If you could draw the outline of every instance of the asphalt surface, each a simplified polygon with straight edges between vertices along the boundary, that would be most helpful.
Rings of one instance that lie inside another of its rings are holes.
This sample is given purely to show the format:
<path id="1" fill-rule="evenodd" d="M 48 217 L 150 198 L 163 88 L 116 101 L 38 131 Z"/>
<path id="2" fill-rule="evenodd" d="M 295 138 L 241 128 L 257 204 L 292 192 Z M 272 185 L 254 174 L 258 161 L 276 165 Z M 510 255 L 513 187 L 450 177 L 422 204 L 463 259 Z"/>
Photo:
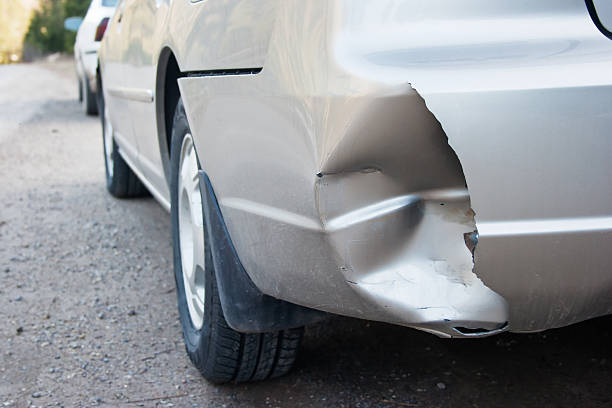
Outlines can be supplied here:
<path id="1" fill-rule="evenodd" d="M 117 200 L 106 194 L 99 118 L 85 116 L 76 100 L 76 82 L 71 60 L 24 65 L 0 66 L 0 372 L 0 407 L 53 406 L 309 407 L 612 407 L 612 318 L 608 317 L 538 334 L 505 334 L 481 340 L 446 340 L 405 328 L 338 317 L 307 330 L 294 372 L 282 378 L 261 383 L 218 386 L 207 383 L 191 365 L 184 351 L 179 325 L 171 264 L 171 243 L 169 216 L 153 199 Z"/>

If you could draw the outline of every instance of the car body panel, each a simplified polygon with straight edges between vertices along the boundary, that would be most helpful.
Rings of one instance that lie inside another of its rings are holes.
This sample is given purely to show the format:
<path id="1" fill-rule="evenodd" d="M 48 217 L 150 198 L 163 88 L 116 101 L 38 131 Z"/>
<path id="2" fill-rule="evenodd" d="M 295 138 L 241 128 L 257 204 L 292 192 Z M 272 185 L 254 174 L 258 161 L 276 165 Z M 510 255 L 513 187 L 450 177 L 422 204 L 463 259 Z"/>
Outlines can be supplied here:
<path id="1" fill-rule="evenodd" d="M 122 57 L 125 78 L 130 78 L 129 83 L 125 83 L 123 90 L 132 93 L 125 98 L 126 108 L 133 118 L 155 118 L 155 106 L 153 97 L 156 79 L 156 62 L 159 57 L 159 50 L 154 49 L 161 31 L 155 28 L 163 27 L 167 12 L 167 2 L 156 0 L 145 0 L 135 1 L 126 1 L 122 13 L 122 22 L 126 24 L 124 36 L 128 45 Z M 138 166 L 147 182 L 154 186 L 154 191 L 159 191 L 161 196 L 169 198 L 169 192 L 163 167 L 158 143 L 151 143 L 151 136 L 157 134 L 156 124 L 154 120 L 132 121 L 134 137 L 138 146 Z"/>
<path id="2" fill-rule="evenodd" d="M 99 53 L 104 52 L 103 65 L 103 70 L 106 81 L 113 86 L 106 86 L 104 90 L 105 103 L 109 112 L 109 117 L 115 133 L 115 140 L 125 159 L 137 168 L 138 148 L 132 122 L 133 115 L 129 112 L 129 99 L 122 96 L 121 92 L 126 89 L 125 66 L 123 58 L 128 48 L 128 44 L 122 37 L 127 29 L 126 21 L 117 21 L 126 3 L 122 1 L 118 5 L 116 11 L 108 25 L 102 42 L 103 46 Z"/>
<path id="3" fill-rule="evenodd" d="M 173 4 L 167 24 L 168 34 L 167 38 L 168 44 L 174 52 L 182 71 L 191 71 L 259 67 L 263 66 L 268 51 L 269 41 L 273 30 L 277 7 L 280 2 L 267 0 L 262 1 L 244 0 L 209 0 L 207 1 L 183 2 L 179 4 Z"/>
<path id="4" fill-rule="evenodd" d="M 184 75 L 178 82 L 202 167 L 209 175 L 238 255 L 254 283 L 267 295 L 330 312 L 410 326 L 445 336 L 482 336 L 505 330 L 530 331 L 556 327 L 612 312 L 610 259 L 612 200 L 611 171 L 612 144 L 606 134 L 612 123 L 610 97 L 612 42 L 599 32 L 582 0 L 547 0 L 536 3 L 468 0 L 431 2 L 338 0 L 321 3 L 297 1 L 208 0 L 203 2 L 136 0 L 157 7 L 149 50 L 133 46 L 119 58 L 126 74 L 124 85 L 155 96 L 157 61 L 163 49 L 171 49 Z M 139 154 L 152 164 L 135 164 L 146 178 L 149 165 L 163 176 L 163 164 L 156 158 L 160 117 L 154 122 L 152 109 L 130 108 Z M 119 80 L 103 71 L 104 83 L 113 88 Z M 167 191 L 160 186 L 154 194 L 163 201 Z M 150 184 L 159 184 L 160 177 L 148 176 Z M 206 74 L 214 70 L 226 70 L 223 75 Z"/>

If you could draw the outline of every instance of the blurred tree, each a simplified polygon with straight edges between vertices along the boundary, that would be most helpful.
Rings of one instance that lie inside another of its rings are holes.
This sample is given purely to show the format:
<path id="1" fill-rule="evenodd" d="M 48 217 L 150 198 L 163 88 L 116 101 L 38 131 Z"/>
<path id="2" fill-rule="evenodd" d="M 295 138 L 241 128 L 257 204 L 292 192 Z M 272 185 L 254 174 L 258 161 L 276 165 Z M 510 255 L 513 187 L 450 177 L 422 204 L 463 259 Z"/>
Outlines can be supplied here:
<path id="1" fill-rule="evenodd" d="M 63 6 L 65 18 L 78 16 L 79 17 L 84 17 L 90 4 L 90 0 L 63 0 L 64 5 Z M 73 48 L 76 36 L 76 32 L 65 31 L 65 51 L 71 53 L 73 52 Z"/>
<path id="2" fill-rule="evenodd" d="M 90 4 L 90 0 L 64 0 L 64 12 L 66 17 L 70 17 L 77 16 L 84 17 Z"/>
<path id="3" fill-rule="evenodd" d="M 25 43 L 44 52 L 72 52 L 73 47 L 76 34 L 68 31 L 64 29 L 64 20 L 68 17 L 79 16 L 83 17 L 89 6 L 90 0 L 41 0 L 39 9 L 35 11 L 31 20 L 29 28 L 25 38 Z"/>
<path id="4" fill-rule="evenodd" d="M 62 0 L 46 0 L 41 2 L 40 7 L 33 15 L 28 31 L 25 38 L 25 42 L 43 51 L 54 52 L 64 51 L 65 47 L 64 33 L 65 31 L 63 25 L 64 17 Z"/>
<path id="5" fill-rule="evenodd" d="M 12 62 L 17 62 L 21 57 L 23 39 L 27 29 L 31 13 L 31 5 L 26 4 L 22 1 L 4 0 L 0 0 L 0 64 Z"/>

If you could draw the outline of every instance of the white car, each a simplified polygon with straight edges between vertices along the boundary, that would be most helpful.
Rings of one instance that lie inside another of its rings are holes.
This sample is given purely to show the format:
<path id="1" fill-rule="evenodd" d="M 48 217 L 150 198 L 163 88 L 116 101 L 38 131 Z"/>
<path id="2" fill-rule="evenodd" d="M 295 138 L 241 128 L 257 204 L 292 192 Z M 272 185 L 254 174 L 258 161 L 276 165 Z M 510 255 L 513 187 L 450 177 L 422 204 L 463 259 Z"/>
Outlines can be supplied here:
<path id="1" fill-rule="evenodd" d="M 97 115 L 96 87 L 97 54 L 101 40 L 107 25 L 114 12 L 118 0 L 92 0 L 87 12 L 78 30 L 74 47 L 74 54 L 78 81 L 79 99 L 82 103 L 83 108 L 86 113 L 90 115 Z"/>

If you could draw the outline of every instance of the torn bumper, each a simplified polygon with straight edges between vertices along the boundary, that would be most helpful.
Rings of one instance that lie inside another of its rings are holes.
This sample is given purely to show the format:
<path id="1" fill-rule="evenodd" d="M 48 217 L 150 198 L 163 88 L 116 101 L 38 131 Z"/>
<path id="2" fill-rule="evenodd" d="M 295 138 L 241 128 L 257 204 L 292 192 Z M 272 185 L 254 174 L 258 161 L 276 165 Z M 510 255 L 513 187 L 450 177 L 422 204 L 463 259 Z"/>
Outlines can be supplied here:
<path id="1" fill-rule="evenodd" d="M 612 43 L 593 26 L 583 1 L 543 1 L 533 5 L 474 2 L 434 2 L 421 5 L 420 13 L 412 13 L 413 2 L 391 1 L 364 2 L 331 1 L 326 19 L 308 2 L 287 2 L 279 6 L 277 22 L 264 69 L 259 75 L 217 78 L 181 78 L 179 82 L 202 165 L 211 179 L 236 250 L 252 281 L 266 294 L 314 309 L 419 328 L 444 336 L 482 336 L 505 330 L 530 331 L 556 327 L 612 312 L 612 275 L 609 270 L 612 235 L 611 143 L 612 113 L 609 96 L 612 89 Z M 478 243 L 465 241 L 465 235 L 478 230 Z"/>
<path id="2" fill-rule="evenodd" d="M 486 286 L 473 272 L 472 254 L 465 242 L 465 237 L 474 233 L 475 225 L 467 191 L 463 189 L 447 189 L 416 193 L 387 200 L 354 210 L 324 221 L 324 229 L 332 246 L 343 263 L 339 268 L 344 278 L 354 291 L 387 314 L 387 321 L 416 327 L 443 336 L 465 337 L 489 335 L 507 329 L 508 305 L 504 298 Z M 384 178 L 384 174 L 375 173 L 368 175 L 339 175 L 321 178 L 320 197 L 324 197 L 326 215 L 333 204 L 343 201 L 337 194 L 346 195 L 352 177 L 361 179 L 352 183 L 366 189 L 378 183 L 377 176 Z"/>
<path id="3" fill-rule="evenodd" d="M 318 115 L 326 116 L 328 121 L 316 121 L 316 130 L 308 127 L 296 129 L 289 113 L 279 114 L 275 96 L 251 101 L 242 94 L 269 81 L 264 73 L 257 76 L 219 80 L 215 78 L 183 78 L 179 82 L 203 168 L 209 174 L 219 198 L 219 203 L 238 254 L 253 282 L 266 294 L 308 307 L 345 315 L 414 327 L 443 336 L 465 337 L 489 335 L 507 329 L 508 305 L 504 298 L 483 284 L 473 271 L 473 255 L 466 239 L 476 228 L 461 166 L 435 117 L 427 110 L 421 97 L 406 83 L 395 86 L 380 86 L 355 98 L 325 94 L 316 106 L 327 106 Z M 304 145 L 303 134 L 317 134 L 313 144 Z M 281 135 L 294 139 L 293 143 L 279 143 L 273 139 Z M 250 124 L 245 126 L 229 117 L 226 112 L 231 112 Z M 199 136 L 217 132 L 227 137 L 208 139 Z M 214 95 L 218 92 L 224 96 L 203 98 L 202 94 Z M 229 162 L 223 159 L 229 155 L 235 160 Z"/>
<path id="4" fill-rule="evenodd" d="M 338 7 L 335 20 L 341 29 L 335 42 L 338 58 L 345 70 L 358 77 L 376 77 L 386 84 L 408 79 L 442 127 L 461 164 L 469 192 L 479 237 L 475 253 L 475 273 L 485 285 L 503 297 L 509 305 L 509 331 L 534 331 L 563 326 L 587 319 L 612 313 L 612 275 L 610 271 L 612 240 L 612 143 L 610 137 L 612 126 L 612 42 L 598 31 L 583 1 L 541 1 L 536 5 L 515 3 L 502 7 L 494 2 L 445 2 L 423 5 L 417 13 L 401 12 L 404 2 L 377 2 L 356 13 L 359 2 L 347 0 Z M 392 18 L 386 12 L 386 8 L 396 7 Z"/>

